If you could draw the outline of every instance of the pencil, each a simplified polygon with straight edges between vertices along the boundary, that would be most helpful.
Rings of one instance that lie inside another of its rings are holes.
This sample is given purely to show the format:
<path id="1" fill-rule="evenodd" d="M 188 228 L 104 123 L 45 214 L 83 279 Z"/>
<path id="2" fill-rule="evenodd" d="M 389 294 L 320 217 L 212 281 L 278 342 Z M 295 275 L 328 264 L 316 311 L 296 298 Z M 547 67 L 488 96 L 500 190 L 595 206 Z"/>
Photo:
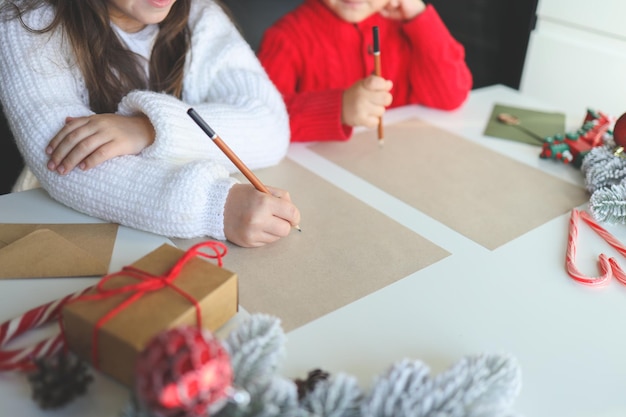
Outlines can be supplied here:
<path id="1" fill-rule="evenodd" d="M 381 59 L 379 37 L 379 30 L 378 26 L 373 26 L 373 44 L 374 66 L 374 71 L 376 76 L 382 76 L 381 67 Z M 379 119 L 378 128 L 378 135 L 379 143 L 381 146 L 384 142 L 382 115 Z"/>
<path id="2" fill-rule="evenodd" d="M 208 124 L 193 108 L 189 108 L 187 113 L 194 121 L 209 137 L 229 159 L 251 183 L 258 191 L 271 195 L 270 191 L 227 145 Z M 296 224 L 295 228 L 301 231 L 300 226 Z"/>

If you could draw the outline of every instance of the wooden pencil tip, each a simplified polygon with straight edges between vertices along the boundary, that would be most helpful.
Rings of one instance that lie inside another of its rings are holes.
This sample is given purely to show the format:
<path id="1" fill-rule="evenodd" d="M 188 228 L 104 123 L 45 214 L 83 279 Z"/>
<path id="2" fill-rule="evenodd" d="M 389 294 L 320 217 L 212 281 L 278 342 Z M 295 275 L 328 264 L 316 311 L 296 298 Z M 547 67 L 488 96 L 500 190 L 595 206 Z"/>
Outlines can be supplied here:
<path id="1" fill-rule="evenodd" d="M 380 138 L 378 142 L 379 143 L 379 147 L 383 147 L 384 143 L 384 139 L 382 138 Z"/>
<path id="2" fill-rule="evenodd" d="M 300 232 L 302 231 L 299 225 L 295 225 L 297 226 L 293 226 Z"/>

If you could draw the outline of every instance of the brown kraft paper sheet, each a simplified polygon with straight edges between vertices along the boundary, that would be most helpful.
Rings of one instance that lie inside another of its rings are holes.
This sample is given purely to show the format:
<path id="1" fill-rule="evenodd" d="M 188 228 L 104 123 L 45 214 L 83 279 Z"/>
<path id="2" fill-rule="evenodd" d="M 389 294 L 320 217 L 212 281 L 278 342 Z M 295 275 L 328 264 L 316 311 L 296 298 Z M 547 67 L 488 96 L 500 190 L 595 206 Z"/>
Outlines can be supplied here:
<path id="1" fill-rule="evenodd" d="M 265 313 L 280 317 L 283 329 L 290 331 L 397 281 L 448 256 L 448 252 L 355 198 L 287 158 L 277 166 L 255 171 L 260 180 L 266 184 L 289 190 L 292 199 L 302 213 L 301 232 L 293 228 L 289 237 L 259 248 L 243 248 L 229 244 L 223 267 L 236 273 L 239 280 L 240 305 L 250 313 Z M 187 248 L 198 240 L 175 241 L 180 248 Z M 247 181 L 241 176 L 242 183 Z"/>
<path id="2" fill-rule="evenodd" d="M 357 134 L 347 142 L 329 142 L 313 144 L 311 150 L 451 228 L 488 249 L 493 250 L 556 217 L 588 201 L 589 196 L 584 189 L 505 156 L 420 120 L 414 119 L 385 127 L 385 144 L 380 148 L 373 133 L 368 131 Z M 575 169 L 564 165 L 563 169 Z"/>

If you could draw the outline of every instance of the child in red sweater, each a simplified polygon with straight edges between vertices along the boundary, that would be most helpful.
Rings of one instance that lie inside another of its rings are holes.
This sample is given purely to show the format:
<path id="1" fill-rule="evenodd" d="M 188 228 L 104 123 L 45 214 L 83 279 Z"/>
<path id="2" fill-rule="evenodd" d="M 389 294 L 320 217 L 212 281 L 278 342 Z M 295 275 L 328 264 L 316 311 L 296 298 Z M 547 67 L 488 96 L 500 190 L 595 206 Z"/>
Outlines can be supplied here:
<path id="1" fill-rule="evenodd" d="M 385 108 L 416 104 L 450 111 L 463 105 L 472 87 L 472 76 L 466 64 L 464 47 L 453 38 L 432 5 L 425 5 L 422 0 L 305 0 L 302 4 L 281 18 L 266 31 L 261 42 L 258 55 L 269 76 L 283 96 L 290 116 L 291 140 L 298 142 L 310 141 L 349 140 L 355 126 L 375 127 Z M 374 68 L 372 29 L 375 25 L 379 27 L 382 77 L 372 75 Z"/>

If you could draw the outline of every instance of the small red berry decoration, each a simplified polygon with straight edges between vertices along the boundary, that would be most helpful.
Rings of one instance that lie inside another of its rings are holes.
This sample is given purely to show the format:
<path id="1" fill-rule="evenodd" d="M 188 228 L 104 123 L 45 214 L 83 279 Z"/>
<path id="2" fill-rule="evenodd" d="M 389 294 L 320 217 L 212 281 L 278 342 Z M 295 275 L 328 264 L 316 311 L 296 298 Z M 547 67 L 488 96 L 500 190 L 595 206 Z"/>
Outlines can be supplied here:
<path id="1" fill-rule="evenodd" d="M 604 144 L 604 137 L 607 133 L 614 119 L 603 112 L 595 111 L 588 109 L 584 118 L 582 126 L 578 129 L 564 133 L 558 133 L 553 136 L 546 137 L 542 146 L 542 150 L 540 154 L 540 158 L 557 160 L 567 164 L 571 163 L 579 169 L 586 154 L 593 148 Z"/>
<path id="2" fill-rule="evenodd" d="M 184 417 L 209 416 L 209 410 L 225 403 L 232 388 L 233 374 L 229 356 L 219 340 L 210 333 L 194 327 L 178 327 L 160 333 L 150 341 L 137 360 L 136 377 L 136 393 L 139 401 L 148 409 L 159 416 L 170 417 Z"/>
<path id="3" fill-rule="evenodd" d="M 613 138 L 616 145 L 623 148 L 626 148 L 626 113 L 623 113 L 616 121 L 613 130 Z"/>

